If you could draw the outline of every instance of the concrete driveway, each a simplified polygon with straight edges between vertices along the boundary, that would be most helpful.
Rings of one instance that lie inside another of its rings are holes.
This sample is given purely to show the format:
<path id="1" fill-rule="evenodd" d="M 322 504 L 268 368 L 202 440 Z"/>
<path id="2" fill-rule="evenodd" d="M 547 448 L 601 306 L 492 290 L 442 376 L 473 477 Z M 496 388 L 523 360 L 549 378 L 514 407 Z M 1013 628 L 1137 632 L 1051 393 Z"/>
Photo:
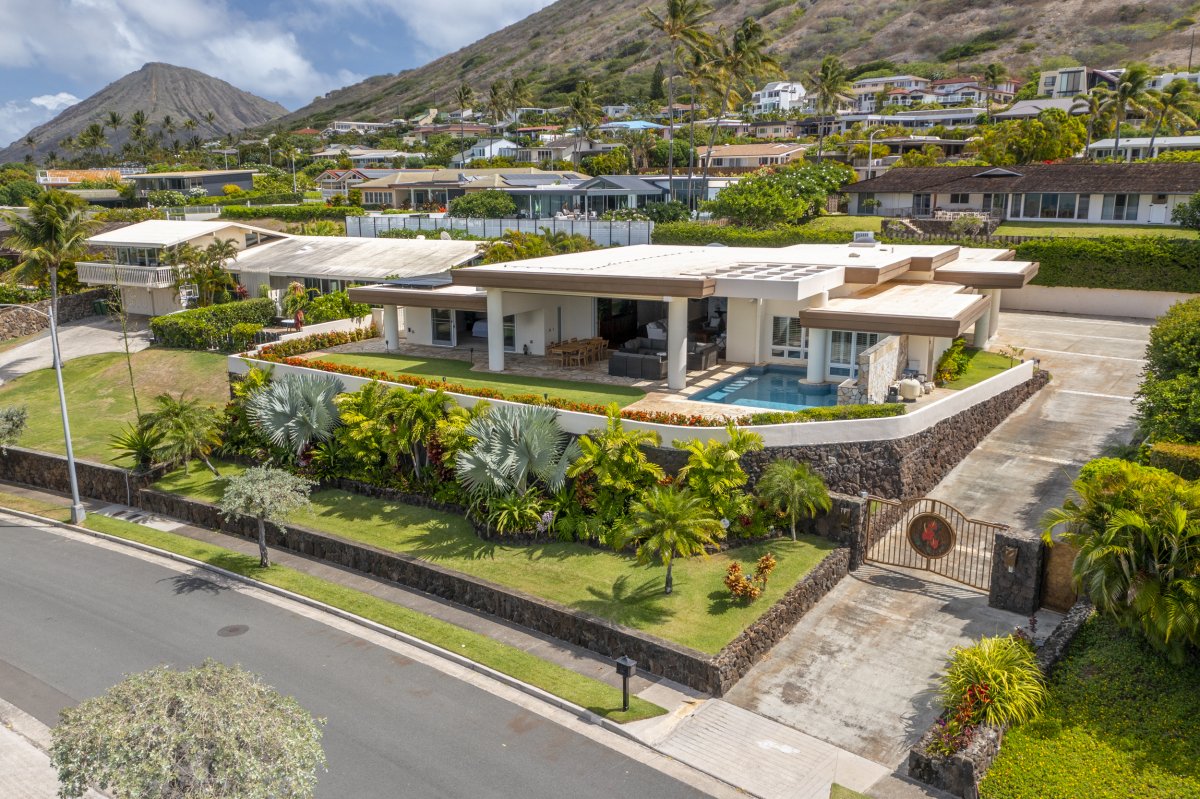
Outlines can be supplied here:
<path id="1" fill-rule="evenodd" d="M 1135 431 L 1132 400 L 1140 379 L 1151 320 L 1084 317 L 1035 313 L 1002 313 L 998 342 L 992 348 L 1010 344 L 1025 348 L 1025 357 L 1037 357 L 1052 376 L 1051 383 L 1000 425 L 929 494 L 947 502 L 974 518 L 1007 524 L 1017 529 L 1040 531 L 1040 520 L 1047 510 L 1060 505 L 1080 467 L 1112 446 L 1127 444 Z"/>
<path id="2" fill-rule="evenodd" d="M 97 316 L 62 325 L 59 330 L 59 341 L 64 362 L 83 356 L 111 352 L 122 352 L 124 348 L 123 336 L 119 322 L 110 318 Z M 50 368 L 52 364 L 50 334 L 46 330 L 36 338 L 0 354 L 0 385 L 15 378 L 36 370 Z M 130 349 L 135 352 L 145 349 L 150 345 L 149 317 L 131 316 L 128 321 Z"/>

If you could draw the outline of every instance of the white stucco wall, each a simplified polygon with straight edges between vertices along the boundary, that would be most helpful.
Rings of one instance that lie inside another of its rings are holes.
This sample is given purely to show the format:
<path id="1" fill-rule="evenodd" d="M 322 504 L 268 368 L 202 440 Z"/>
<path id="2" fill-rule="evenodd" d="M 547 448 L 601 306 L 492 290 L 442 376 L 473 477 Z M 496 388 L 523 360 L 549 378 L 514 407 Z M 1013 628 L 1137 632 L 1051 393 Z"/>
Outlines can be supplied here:
<path id="1" fill-rule="evenodd" d="M 1019 289 L 1005 289 L 1001 297 L 1001 309 L 1007 311 L 1029 311 L 1140 318 L 1152 319 L 1162 315 L 1175 303 L 1194 299 L 1200 295 L 1183 293 L 1037 286 L 1032 285 Z"/>
<path id="2" fill-rule="evenodd" d="M 422 345 L 432 345 L 432 335 L 431 310 L 426 308 L 405 308 L 403 321 L 401 329 L 406 332 L 407 342 Z"/>
<path id="3" fill-rule="evenodd" d="M 173 288 L 146 289 L 125 287 L 121 289 L 121 293 L 126 312 L 130 314 L 153 316 L 169 314 L 183 309 Z"/>

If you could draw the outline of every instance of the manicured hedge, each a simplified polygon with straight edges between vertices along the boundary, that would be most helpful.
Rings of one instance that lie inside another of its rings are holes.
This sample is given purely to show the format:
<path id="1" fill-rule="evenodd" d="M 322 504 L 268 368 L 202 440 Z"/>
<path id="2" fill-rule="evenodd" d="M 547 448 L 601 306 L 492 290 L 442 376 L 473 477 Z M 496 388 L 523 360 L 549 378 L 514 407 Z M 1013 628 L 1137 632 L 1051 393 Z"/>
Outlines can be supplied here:
<path id="1" fill-rule="evenodd" d="M 206 204 L 226 206 L 233 205 L 243 205 L 248 202 L 254 205 L 277 204 L 300 204 L 304 198 L 303 193 L 277 193 L 255 195 L 239 194 L 214 198 L 206 198 Z"/>
<path id="2" fill-rule="evenodd" d="M 331 220 L 342 221 L 347 216 L 365 216 L 367 211 L 359 207 L 346 206 L 338 207 L 313 204 L 309 205 L 252 206 L 236 205 L 226 206 L 221 209 L 220 217 L 226 219 L 249 219 L 272 218 L 287 222 L 303 222 L 319 220 Z"/>
<path id="3" fill-rule="evenodd" d="M 312 334 L 306 336 L 289 339 L 268 345 L 262 348 L 258 356 L 263 359 L 281 361 L 283 359 L 319 350 L 372 338 L 378 335 L 374 324 L 348 331 L 335 331 Z"/>
<path id="4" fill-rule="evenodd" d="M 1171 238 L 1163 236 L 1108 236 L 1093 238 L 1075 238 L 1067 237 L 1026 242 L 1015 247 L 1017 260 L 1037 261 L 1041 264 L 1039 274 L 1032 283 L 1036 285 L 1195 293 L 1200 291 L 1200 240 Z"/>
<path id="5" fill-rule="evenodd" d="M 152 318 L 150 324 L 157 345 L 166 347 L 205 350 L 235 351 L 241 349 L 250 330 L 246 325 L 269 325 L 274 319 L 278 309 L 269 297 L 214 305 Z"/>
<path id="6" fill-rule="evenodd" d="M 1150 448 L 1148 458 L 1150 465 L 1170 471 L 1188 480 L 1195 480 L 1200 479 L 1200 445 L 1179 443 L 1160 442 L 1153 444 Z"/>
<path id="7" fill-rule="evenodd" d="M 861 405 L 845 405 L 816 407 L 794 412 L 767 412 L 754 414 L 741 423 L 756 425 L 812 421 L 831 421 L 857 419 L 884 418 L 902 415 L 906 412 L 906 406 L 901 403 L 889 403 L 885 404 Z"/>
<path id="8" fill-rule="evenodd" d="M 782 226 L 760 230 L 740 227 L 689 221 L 657 224 L 652 232 L 652 243 L 657 244 L 682 245 L 696 245 L 700 246 L 717 243 L 729 246 L 760 247 L 780 247 L 803 243 L 849 243 L 852 239 L 851 231 L 816 230 L 803 226 Z"/>
<path id="9" fill-rule="evenodd" d="M 343 319 L 364 317 L 370 313 L 370 304 L 350 302 L 347 291 L 340 291 L 314 297 L 304 311 L 306 324 L 316 324 Z"/>

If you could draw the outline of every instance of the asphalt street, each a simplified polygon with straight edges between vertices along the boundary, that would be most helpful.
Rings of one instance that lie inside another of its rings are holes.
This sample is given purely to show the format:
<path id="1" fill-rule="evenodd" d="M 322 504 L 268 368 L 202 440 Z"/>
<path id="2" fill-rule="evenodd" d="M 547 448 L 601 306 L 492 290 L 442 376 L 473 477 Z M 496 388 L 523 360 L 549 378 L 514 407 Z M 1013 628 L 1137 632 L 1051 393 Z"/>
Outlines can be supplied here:
<path id="1" fill-rule="evenodd" d="M 319 778 L 318 797 L 398 797 L 697 797 L 705 794 L 597 742 L 476 687 L 358 637 L 191 574 L 185 574 L 126 555 L 0 519 L 0 695 L 48 725 L 55 725 L 59 709 L 103 692 L 125 675 L 165 663 L 187 668 L 209 657 L 244 666 L 328 721 L 324 738 L 329 770 Z"/>

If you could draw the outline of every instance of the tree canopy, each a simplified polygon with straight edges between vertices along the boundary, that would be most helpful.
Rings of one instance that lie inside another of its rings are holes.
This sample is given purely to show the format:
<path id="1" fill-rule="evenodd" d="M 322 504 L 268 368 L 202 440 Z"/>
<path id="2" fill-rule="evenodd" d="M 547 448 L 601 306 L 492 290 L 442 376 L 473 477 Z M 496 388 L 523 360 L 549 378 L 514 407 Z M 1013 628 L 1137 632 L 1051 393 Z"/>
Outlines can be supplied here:
<path id="1" fill-rule="evenodd" d="M 715 199 L 706 206 L 715 218 L 726 219 L 735 224 L 758 228 L 802 222 L 820 213 L 829 195 L 854 179 L 854 171 L 846 165 L 832 162 L 804 163 L 773 170 L 762 170 L 721 190 Z"/>

